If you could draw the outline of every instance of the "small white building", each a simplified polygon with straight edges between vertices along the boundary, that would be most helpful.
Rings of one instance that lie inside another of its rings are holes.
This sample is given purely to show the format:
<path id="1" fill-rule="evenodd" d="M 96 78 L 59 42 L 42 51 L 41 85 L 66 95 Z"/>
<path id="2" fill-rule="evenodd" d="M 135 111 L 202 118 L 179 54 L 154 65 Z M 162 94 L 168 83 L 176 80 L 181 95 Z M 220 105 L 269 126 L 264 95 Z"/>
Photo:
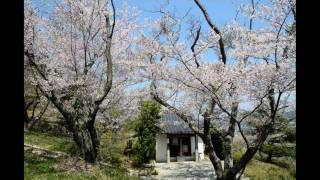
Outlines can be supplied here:
<path id="1" fill-rule="evenodd" d="M 180 117 L 175 114 L 171 112 L 165 112 L 162 116 L 160 126 L 163 130 L 162 133 L 158 134 L 156 138 L 156 162 L 166 162 L 193 161 L 204 160 L 204 146 L 203 142 L 201 138 L 195 135 L 195 134 L 189 127 Z"/>

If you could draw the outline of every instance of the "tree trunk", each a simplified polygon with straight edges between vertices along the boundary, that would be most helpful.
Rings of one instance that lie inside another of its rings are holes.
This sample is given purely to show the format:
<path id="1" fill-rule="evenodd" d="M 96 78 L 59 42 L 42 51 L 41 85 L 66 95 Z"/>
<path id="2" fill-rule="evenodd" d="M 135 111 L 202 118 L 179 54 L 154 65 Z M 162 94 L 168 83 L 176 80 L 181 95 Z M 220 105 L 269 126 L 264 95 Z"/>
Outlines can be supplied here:
<path id="1" fill-rule="evenodd" d="M 51 92 L 51 96 L 45 94 L 46 96 L 60 112 L 66 121 L 67 129 L 69 129 L 72 133 L 73 134 L 73 138 L 80 150 L 84 157 L 85 162 L 94 163 L 96 162 L 98 145 L 99 145 L 98 141 L 99 142 L 96 130 L 94 126 L 94 121 L 95 117 L 92 117 L 85 114 L 74 114 L 66 110 L 63 105 L 57 98 L 54 93 L 55 92 Z"/>
<path id="2" fill-rule="evenodd" d="M 228 170 L 233 167 L 233 149 L 232 151 L 233 140 L 235 132 L 236 119 L 238 111 L 238 104 L 239 103 L 236 102 L 232 103 L 232 108 L 231 115 L 229 123 L 228 134 L 225 138 L 225 169 Z"/>
<path id="3" fill-rule="evenodd" d="M 94 120 L 90 120 L 87 124 L 87 128 L 90 134 L 93 145 L 94 150 L 97 156 L 99 149 L 100 141 L 96 128 L 94 127 L 94 123 L 95 121 Z"/>
<path id="4" fill-rule="evenodd" d="M 94 145 L 93 140 L 91 134 L 89 130 L 85 124 L 80 124 L 82 125 L 75 125 L 73 128 L 73 137 L 76 143 L 80 149 L 82 154 L 83 154 L 85 162 L 94 163 L 96 162 L 97 153 L 96 149 L 97 149 Z"/>
<path id="5" fill-rule="evenodd" d="M 207 147 L 209 151 L 208 153 L 209 157 L 209 158 L 211 162 L 214 167 L 215 173 L 217 176 L 217 180 L 223 180 L 223 172 L 222 165 L 220 160 L 217 156 L 214 150 L 213 144 L 212 143 L 211 138 L 209 135 L 203 138 L 204 142 Z"/>

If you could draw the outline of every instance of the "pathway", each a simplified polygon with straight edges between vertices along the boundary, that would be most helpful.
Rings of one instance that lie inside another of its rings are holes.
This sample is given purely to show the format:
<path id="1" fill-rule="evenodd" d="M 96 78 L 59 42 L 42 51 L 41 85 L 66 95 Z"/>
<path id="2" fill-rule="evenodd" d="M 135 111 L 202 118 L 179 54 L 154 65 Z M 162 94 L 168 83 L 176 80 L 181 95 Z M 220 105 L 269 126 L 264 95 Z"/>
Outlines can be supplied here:
<path id="1" fill-rule="evenodd" d="M 154 178 L 161 180 L 168 180 L 172 179 L 176 180 L 180 180 L 184 179 L 189 180 L 214 180 L 214 172 L 213 167 L 210 161 L 208 160 L 203 160 L 199 162 L 190 161 L 186 162 L 182 162 L 160 163 L 156 163 L 156 170 L 158 171 L 158 175 Z"/>

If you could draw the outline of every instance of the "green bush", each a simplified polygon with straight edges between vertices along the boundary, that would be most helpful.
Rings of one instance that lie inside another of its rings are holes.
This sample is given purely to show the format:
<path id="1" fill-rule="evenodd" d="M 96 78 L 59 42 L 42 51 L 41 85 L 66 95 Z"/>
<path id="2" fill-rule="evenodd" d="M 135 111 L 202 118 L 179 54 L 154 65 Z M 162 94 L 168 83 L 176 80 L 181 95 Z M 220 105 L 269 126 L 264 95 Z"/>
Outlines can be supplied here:
<path id="1" fill-rule="evenodd" d="M 291 157 L 295 157 L 296 151 L 295 145 L 283 144 L 263 144 L 260 149 L 260 151 L 268 155 L 266 161 L 270 162 L 273 160 L 270 158 L 275 157 L 286 157 L 284 156 Z"/>
<path id="2" fill-rule="evenodd" d="M 161 117 L 160 114 L 160 106 L 157 102 L 153 100 L 148 100 L 150 101 L 143 101 L 139 107 L 140 113 L 133 125 L 133 128 L 137 136 L 137 140 L 134 146 L 135 155 L 133 159 L 135 165 L 141 166 L 142 164 L 147 163 L 152 159 L 155 159 L 156 134 L 160 132 L 161 130 L 159 127 L 159 121 Z"/>
<path id="3" fill-rule="evenodd" d="M 287 169 L 288 168 L 283 168 L 273 164 L 267 163 L 266 163 L 253 159 L 247 166 L 244 174 L 245 174 L 246 177 L 248 177 L 253 180 L 271 180 L 276 179 L 291 180 L 296 179 L 295 176 L 295 170 Z"/>
<path id="4" fill-rule="evenodd" d="M 104 134 L 102 135 L 100 144 L 99 153 L 99 157 L 102 161 L 117 165 L 119 165 L 123 162 L 124 158 L 123 154 L 125 147 L 126 143 L 125 139 L 124 134 L 120 133 L 116 133 L 109 130 Z"/>
<path id="5" fill-rule="evenodd" d="M 239 161 L 241 158 L 243 154 L 241 151 L 237 151 L 233 152 L 233 162 L 235 165 L 238 161 L 239 163 Z"/>
<path id="6" fill-rule="evenodd" d="M 156 169 L 154 168 L 152 168 L 151 173 L 153 175 L 158 175 L 158 173 Z"/>

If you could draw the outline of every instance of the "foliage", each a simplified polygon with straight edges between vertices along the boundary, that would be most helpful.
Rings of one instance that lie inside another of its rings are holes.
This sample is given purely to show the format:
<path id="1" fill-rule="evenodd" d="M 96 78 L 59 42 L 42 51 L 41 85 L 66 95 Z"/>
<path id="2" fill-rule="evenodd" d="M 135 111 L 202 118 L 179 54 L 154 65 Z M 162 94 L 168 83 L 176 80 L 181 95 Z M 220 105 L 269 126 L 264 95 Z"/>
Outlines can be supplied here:
<path id="1" fill-rule="evenodd" d="M 260 154 L 263 153 L 267 155 L 265 161 L 271 162 L 273 157 L 280 157 L 284 156 L 295 157 L 296 145 L 295 146 L 296 137 L 295 124 L 290 123 L 289 119 L 286 117 L 282 115 L 278 115 L 276 118 L 274 126 L 270 133 L 269 137 L 261 147 L 259 148 Z M 260 124 L 255 121 L 252 121 L 248 124 L 253 127 L 258 131 L 264 126 Z M 260 109 L 253 115 L 257 118 L 263 118 L 263 117 L 266 112 L 265 110 L 261 109 Z"/>
<path id="2" fill-rule="evenodd" d="M 284 135 L 283 140 L 287 142 L 294 143 L 295 143 L 296 139 L 296 130 L 293 128 L 288 127 L 288 129 L 287 127 L 284 131 Z"/>
<path id="3" fill-rule="evenodd" d="M 267 154 L 269 158 L 270 155 L 270 159 L 267 160 L 270 161 L 271 161 L 271 158 L 274 157 L 283 157 L 281 156 L 295 157 L 295 153 L 296 149 L 294 145 L 282 144 L 263 144 L 260 149 L 260 151 Z"/>
<path id="4" fill-rule="evenodd" d="M 123 154 L 126 144 L 126 139 L 124 133 L 125 132 L 114 132 L 110 130 L 109 130 L 104 134 L 102 135 L 100 145 L 99 152 L 100 150 L 100 157 L 102 161 L 106 162 L 119 166 L 123 163 L 124 158 Z"/>
<path id="5" fill-rule="evenodd" d="M 235 163 L 239 162 L 239 161 L 241 158 L 243 154 L 242 152 L 238 151 L 234 152 L 233 153 L 233 162 Z"/>
<path id="6" fill-rule="evenodd" d="M 264 180 L 268 179 L 269 180 L 278 179 L 291 180 L 296 179 L 295 174 L 294 175 L 290 169 L 283 168 L 273 164 L 263 162 L 253 159 L 252 158 L 251 163 L 250 162 L 247 166 L 244 173 L 244 176 L 248 177 L 253 180 Z"/>
<path id="7" fill-rule="evenodd" d="M 157 102 L 152 100 L 147 100 L 149 101 L 143 101 L 141 102 L 141 106 L 139 107 L 140 113 L 135 122 L 134 126 L 134 130 L 136 134 L 138 139 L 134 146 L 135 151 L 136 153 L 134 158 L 134 162 L 138 165 L 142 165 L 144 163 L 148 163 L 150 160 L 155 158 L 155 152 L 156 134 L 160 132 L 161 130 L 159 127 L 159 120 L 161 117 L 159 113 L 160 113 L 160 106 Z"/>

